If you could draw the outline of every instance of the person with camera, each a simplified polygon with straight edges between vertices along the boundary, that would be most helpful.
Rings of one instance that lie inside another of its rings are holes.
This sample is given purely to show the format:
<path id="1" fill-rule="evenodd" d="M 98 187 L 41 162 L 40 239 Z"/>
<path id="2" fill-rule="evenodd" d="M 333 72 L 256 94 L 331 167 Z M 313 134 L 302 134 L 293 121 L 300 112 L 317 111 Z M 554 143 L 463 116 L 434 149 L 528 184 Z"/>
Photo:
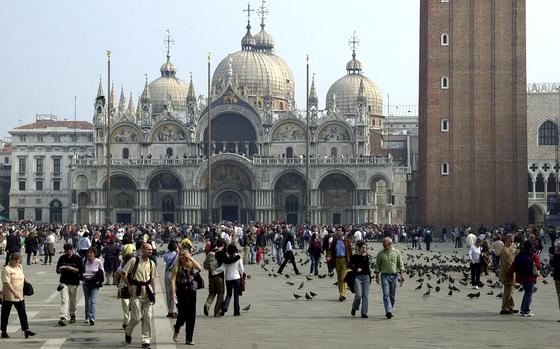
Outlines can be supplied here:
<path id="1" fill-rule="evenodd" d="M 60 283 L 57 289 L 60 291 L 61 299 L 61 303 L 59 315 L 60 319 L 58 323 L 59 326 L 66 326 L 68 319 L 70 323 L 75 323 L 76 319 L 77 289 L 80 283 L 80 279 L 83 272 L 83 262 L 79 255 L 75 254 L 74 252 L 72 243 L 67 243 L 63 245 L 64 253 L 58 260 L 56 270 L 57 274 L 60 274 Z"/>

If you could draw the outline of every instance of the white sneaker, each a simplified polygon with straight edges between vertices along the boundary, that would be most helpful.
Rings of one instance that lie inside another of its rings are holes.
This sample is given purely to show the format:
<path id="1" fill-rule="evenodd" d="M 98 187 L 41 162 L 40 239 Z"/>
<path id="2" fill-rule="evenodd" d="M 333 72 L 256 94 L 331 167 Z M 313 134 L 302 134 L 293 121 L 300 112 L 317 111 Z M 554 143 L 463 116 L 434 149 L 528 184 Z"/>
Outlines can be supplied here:
<path id="1" fill-rule="evenodd" d="M 474 290 L 478 290 L 480 288 L 478 286 L 474 286 L 473 288 Z"/>
<path id="2" fill-rule="evenodd" d="M 523 316 L 528 317 L 534 317 L 534 314 L 532 313 L 526 313 L 524 314 L 523 315 Z"/>

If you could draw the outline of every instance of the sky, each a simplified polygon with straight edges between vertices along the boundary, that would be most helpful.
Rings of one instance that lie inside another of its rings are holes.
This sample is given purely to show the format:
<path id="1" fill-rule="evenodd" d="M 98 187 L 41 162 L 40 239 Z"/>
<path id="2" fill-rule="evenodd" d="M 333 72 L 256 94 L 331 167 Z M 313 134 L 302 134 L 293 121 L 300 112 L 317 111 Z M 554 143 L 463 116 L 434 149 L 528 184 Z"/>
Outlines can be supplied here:
<path id="1" fill-rule="evenodd" d="M 175 42 L 171 49 L 171 60 L 177 67 L 177 76 L 188 82 L 191 71 L 197 96 L 207 92 L 207 54 L 211 51 L 213 68 L 230 53 L 241 50 L 240 42 L 245 33 L 247 0 L 172 0 L 160 1 L 138 0 L 20 0 L 4 2 L 0 15 L 0 95 L 0 137 L 9 136 L 8 131 L 19 125 L 34 122 L 36 114 L 55 114 L 61 119 L 73 120 L 75 96 L 76 100 L 77 119 L 91 121 L 94 101 L 100 76 L 107 89 L 106 50 L 112 50 L 112 78 L 118 93 L 123 86 L 127 97 L 132 92 L 135 100 L 142 90 L 146 73 L 150 82 L 160 76 L 159 68 L 165 60 L 166 50 L 163 42 L 168 28 Z M 296 85 L 296 103 L 301 110 L 305 104 L 305 71 L 306 55 L 310 56 L 310 71 L 315 76 L 320 108 L 324 108 L 327 88 L 346 73 L 345 66 L 352 56 L 348 41 L 355 30 L 360 43 L 356 55 L 363 65 L 363 73 L 381 88 L 385 105 L 390 95 L 390 105 L 417 105 L 418 98 L 419 0 L 267 0 L 266 30 L 276 41 L 275 53 L 287 62 L 293 73 Z M 560 82 L 560 28 L 557 24 L 560 5 L 559 0 L 527 0 L 527 82 Z M 253 36 L 260 30 L 258 14 L 252 13 L 251 21 Z M 261 5 L 261 0 L 249 0 L 254 9 Z"/>

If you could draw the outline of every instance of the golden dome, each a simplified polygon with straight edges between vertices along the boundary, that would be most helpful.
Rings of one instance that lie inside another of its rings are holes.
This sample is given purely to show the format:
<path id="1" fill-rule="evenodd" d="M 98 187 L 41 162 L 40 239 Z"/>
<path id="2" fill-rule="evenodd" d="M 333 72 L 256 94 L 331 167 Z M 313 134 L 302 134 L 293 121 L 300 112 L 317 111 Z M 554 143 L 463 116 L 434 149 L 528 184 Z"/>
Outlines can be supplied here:
<path id="1" fill-rule="evenodd" d="M 174 111 L 186 110 L 186 100 L 188 92 L 188 84 L 176 77 L 176 66 L 170 62 L 170 57 L 167 55 L 167 61 L 160 67 L 161 77 L 151 82 L 148 86 L 151 99 L 153 113 L 160 113 L 164 111 L 164 107 L 169 100 Z"/>

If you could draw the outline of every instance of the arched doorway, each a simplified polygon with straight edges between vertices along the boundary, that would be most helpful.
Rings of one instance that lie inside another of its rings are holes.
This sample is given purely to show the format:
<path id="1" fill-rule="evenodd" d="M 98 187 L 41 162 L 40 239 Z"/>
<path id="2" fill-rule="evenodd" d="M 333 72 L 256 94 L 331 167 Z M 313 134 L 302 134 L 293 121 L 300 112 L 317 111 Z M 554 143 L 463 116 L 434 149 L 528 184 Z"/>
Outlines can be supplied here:
<path id="1" fill-rule="evenodd" d="M 331 224 L 351 224 L 353 221 L 353 210 L 355 191 L 355 185 L 346 175 L 338 173 L 333 173 L 320 180 L 319 188 L 321 211 L 321 222 L 325 222 Z"/>
<path id="2" fill-rule="evenodd" d="M 152 212 L 152 218 L 158 222 L 177 222 L 180 218 L 180 214 L 178 207 L 181 203 L 182 184 L 178 178 L 173 173 L 161 173 L 152 178 L 149 184 L 149 195 L 148 202 L 150 203 Z"/>
<path id="3" fill-rule="evenodd" d="M 62 223 L 62 202 L 57 199 L 50 201 L 49 208 L 49 222 L 52 223 Z"/>
<path id="4" fill-rule="evenodd" d="M 112 208 L 112 217 L 110 217 L 112 222 L 128 224 L 133 222 L 134 218 L 134 208 L 136 205 L 136 199 L 137 193 L 136 186 L 132 179 L 124 175 L 116 175 L 111 177 L 110 203 Z M 105 181 L 104 189 L 105 191 L 107 185 Z"/>
<path id="5" fill-rule="evenodd" d="M 212 141 L 215 146 L 214 153 L 234 153 L 252 155 L 258 153 L 257 144 L 257 137 L 255 129 L 249 120 L 241 114 L 235 113 L 224 113 L 212 118 L 211 124 L 212 130 Z M 203 139 L 204 149 L 204 153 L 207 154 L 207 144 L 208 130 L 205 128 Z"/>
<path id="6" fill-rule="evenodd" d="M 303 209 L 305 206 L 305 180 L 301 174 L 294 172 L 289 172 L 280 177 L 275 184 L 274 193 L 276 212 L 276 218 L 284 221 L 290 224 L 297 224 L 304 221 L 304 214 Z"/>
<path id="7" fill-rule="evenodd" d="M 217 196 L 215 202 L 215 207 L 217 207 L 219 219 L 223 221 L 237 222 L 240 221 L 241 214 L 241 210 L 244 206 L 243 201 L 240 195 L 233 191 L 224 191 Z"/>
<path id="8" fill-rule="evenodd" d="M 78 224 L 80 225 L 87 224 L 89 223 L 87 206 L 89 203 L 89 194 L 86 192 L 80 192 L 78 196 L 78 211 L 77 216 Z"/>
<path id="9" fill-rule="evenodd" d="M 370 219 L 372 223 L 379 224 L 389 224 L 389 215 L 391 211 L 388 205 L 393 203 L 390 194 L 387 181 L 383 178 L 379 177 L 375 177 L 371 180 L 370 193 L 370 200 L 372 208 L 372 212 L 370 212 Z"/>
<path id="10" fill-rule="evenodd" d="M 534 206 L 529 207 L 529 213 L 528 211 L 529 217 L 529 224 L 542 225 L 544 224 L 544 213 L 541 208 L 537 205 L 532 205 Z"/>
<path id="11" fill-rule="evenodd" d="M 254 180 L 252 172 L 240 163 L 233 161 L 226 160 L 214 164 L 212 168 L 211 199 L 212 218 L 213 222 L 217 222 L 224 217 L 228 220 L 236 220 L 241 223 L 246 223 L 255 219 L 254 198 Z M 206 175 L 201 182 L 201 186 L 208 188 Z M 208 214 L 205 209 L 203 216 L 203 221 Z"/>

